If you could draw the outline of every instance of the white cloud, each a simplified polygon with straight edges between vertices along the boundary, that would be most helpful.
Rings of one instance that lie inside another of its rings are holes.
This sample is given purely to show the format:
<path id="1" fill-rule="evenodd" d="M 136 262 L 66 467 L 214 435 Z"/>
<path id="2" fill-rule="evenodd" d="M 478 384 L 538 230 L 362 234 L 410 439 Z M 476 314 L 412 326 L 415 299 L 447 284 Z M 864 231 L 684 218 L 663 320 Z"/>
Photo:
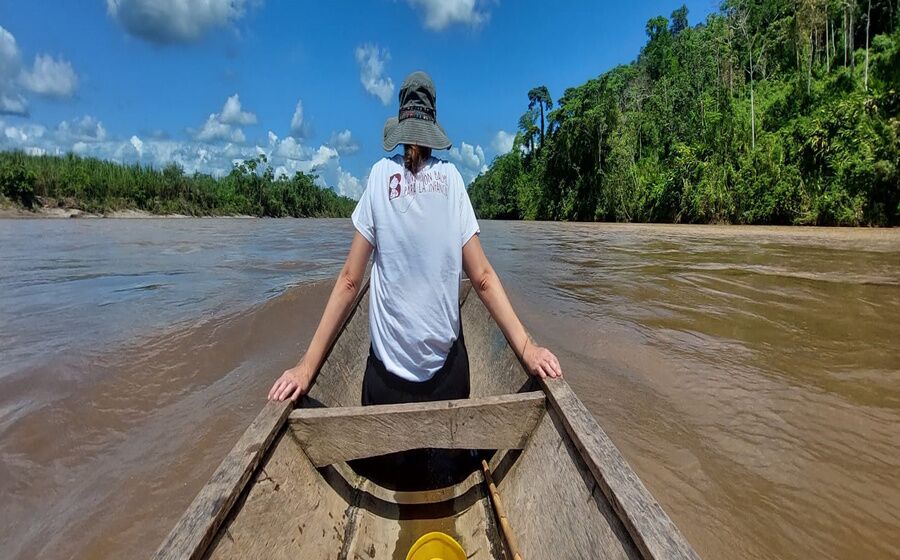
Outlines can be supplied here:
<path id="1" fill-rule="evenodd" d="M 313 153 L 311 161 L 311 170 L 325 165 L 332 159 L 338 159 L 339 155 L 337 151 L 332 148 L 322 145 Z"/>
<path id="2" fill-rule="evenodd" d="M 357 177 L 339 167 L 337 169 L 338 176 L 336 192 L 341 195 L 357 200 L 360 198 L 365 188 Z"/>
<path id="3" fill-rule="evenodd" d="M 360 81 L 367 92 L 379 98 L 384 105 L 389 105 L 394 91 L 394 84 L 391 78 L 385 75 L 385 64 L 391 59 L 388 49 L 382 49 L 373 44 L 366 44 L 358 47 L 355 52 L 356 58 L 360 71 Z"/>
<path id="4" fill-rule="evenodd" d="M 198 40 L 207 32 L 212 29 L 225 26 L 239 19 L 245 14 L 246 6 L 256 2 L 245 0 L 106 0 L 108 14 L 119 22 L 129 34 L 156 44 L 189 43 Z"/>
<path id="5" fill-rule="evenodd" d="M 243 131 L 239 126 L 257 123 L 257 116 L 251 112 L 245 112 L 242 107 L 238 95 L 234 94 L 227 99 L 220 113 L 211 113 L 199 130 L 191 131 L 195 139 L 202 142 L 229 142 L 241 144 L 245 142 L 246 138 Z"/>
<path id="6" fill-rule="evenodd" d="M 143 154 L 143 147 L 144 143 L 138 136 L 134 135 L 130 138 L 130 143 L 134 149 L 138 156 L 138 158 L 141 158 Z"/>
<path id="7" fill-rule="evenodd" d="M 449 152 L 449 159 L 456 164 L 467 186 L 476 176 L 488 170 L 485 160 L 484 151 L 480 145 L 473 146 L 463 141 L 459 148 L 455 147 L 451 148 Z"/>
<path id="8" fill-rule="evenodd" d="M 27 103 L 21 95 L 17 94 L 12 94 L 0 93 L 0 114 L 7 114 L 24 116 L 28 114 Z"/>
<path id="9" fill-rule="evenodd" d="M 478 9 L 479 2 L 475 0 L 407 0 L 410 6 L 421 9 L 424 13 L 425 18 L 424 22 L 426 27 L 432 30 L 439 31 L 452 24 L 458 23 L 472 26 L 476 26 L 486 21 L 490 15 L 487 11 Z"/>
<path id="10" fill-rule="evenodd" d="M 499 130 L 496 134 L 492 142 L 492 147 L 498 155 L 503 155 L 511 151 L 515 140 L 515 133 L 507 132 L 503 130 Z"/>
<path id="11" fill-rule="evenodd" d="M 16 91 L 21 69 L 21 59 L 15 37 L 0 25 L 0 114 L 27 115 L 28 111 L 26 100 Z"/>
<path id="12" fill-rule="evenodd" d="M 310 136 L 310 128 L 304 119 L 304 114 L 302 100 L 298 99 L 290 124 L 290 134 L 297 138 L 305 138 Z"/>
<path id="13" fill-rule="evenodd" d="M 71 64 L 62 58 L 57 59 L 48 55 L 37 55 L 32 68 L 23 72 L 20 79 L 26 89 L 37 94 L 55 97 L 70 97 L 78 87 L 78 78 Z"/>
<path id="14" fill-rule="evenodd" d="M 328 144 L 337 150 L 337 152 L 343 155 L 349 155 L 359 151 L 360 146 L 352 136 L 350 129 L 346 129 L 339 132 L 333 132 L 329 140 Z"/>
<path id="15" fill-rule="evenodd" d="M 22 67 L 21 56 L 15 37 L 4 28 L 0 26 L 0 114 L 10 114 L 24 116 L 28 115 L 28 102 L 22 94 L 22 90 L 51 97 L 70 97 L 78 87 L 78 77 L 70 63 L 62 58 L 57 58 L 44 54 L 37 54 L 31 69 Z"/>
<path id="16" fill-rule="evenodd" d="M 16 78 L 19 74 L 21 67 L 20 55 L 15 37 L 0 25 L 0 75 L 1 83 L 8 83 Z"/>
<path id="17" fill-rule="evenodd" d="M 227 99 L 223 107 L 219 120 L 223 123 L 231 125 L 247 125 L 256 124 L 257 118 L 255 114 L 251 112 L 247 112 L 243 111 L 238 94 L 234 94 Z"/>
<path id="18" fill-rule="evenodd" d="M 70 122 L 65 120 L 60 123 L 57 128 L 57 135 L 61 141 L 68 142 L 74 141 L 87 142 L 103 142 L 106 138 L 106 131 L 102 123 L 96 119 L 90 116 L 85 116 L 80 119 L 76 119 Z"/>
<path id="19" fill-rule="evenodd" d="M 306 159 L 309 155 L 309 150 L 294 138 L 289 136 L 278 142 L 276 137 L 274 154 L 280 157 L 292 160 L 299 160 Z"/>
<path id="20" fill-rule="evenodd" d="M 201 128 L 195 135 L 195 139 L 204 142 L 226 141 L 238 143 L 243 143 L 246 139 L 244 133 L 240 128 L 236 128 L 220 121 L 217 114 L 211 114 Z"/>
<path id="21" fill-rule="evenodd" d="M 11 142 L 19 146 L 42 139 L 46 132 L 46 128 L 43 126 L 29 123 L 25 123 L 19 126 L 4 126 L 0 122 L 0 127 L 3 133 L 0 137 L 0 143 L 7 143 Z"/>

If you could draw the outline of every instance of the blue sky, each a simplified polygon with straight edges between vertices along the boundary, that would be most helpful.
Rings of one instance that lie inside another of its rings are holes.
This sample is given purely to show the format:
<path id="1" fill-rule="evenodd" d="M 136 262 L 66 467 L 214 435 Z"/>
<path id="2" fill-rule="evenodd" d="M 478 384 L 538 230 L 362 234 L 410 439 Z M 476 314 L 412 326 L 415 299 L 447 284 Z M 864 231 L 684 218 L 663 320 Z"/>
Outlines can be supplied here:
<path id="1" fill-rule="evenodd" d="M 21 149 L 34 153 L 77 153 L 127 162 L 138 161 L 159 166 L 175 161 L 189 171 L 226 173 L 234 160 L 266 152 L 279 172 L 314 171 L 324 184 L 357 198 L 371 165 L 384 154 L 379 143 L 385 118 L 396 113 L 398 87 L 408 72 L 423 68 L 436 79 L 439 118 L 455 147 L 438 155 L 455 161 L 468 181 L 509 145 L 519 117 L 527 107 L 526 92 L 535 85 L 546 85 L 555 100 L 566 89 L 636 57 L 645 40 L 645 24 L 652 16 L 669 14 L 682 3 L 678 0 L 632 2 L 497 0 L 387 0 L 322 2 L 275 0 L 0 0 L 0 149 Z M 687 1 L 691 25 L 701 22 L 718 4 L 713 0 Z"/>

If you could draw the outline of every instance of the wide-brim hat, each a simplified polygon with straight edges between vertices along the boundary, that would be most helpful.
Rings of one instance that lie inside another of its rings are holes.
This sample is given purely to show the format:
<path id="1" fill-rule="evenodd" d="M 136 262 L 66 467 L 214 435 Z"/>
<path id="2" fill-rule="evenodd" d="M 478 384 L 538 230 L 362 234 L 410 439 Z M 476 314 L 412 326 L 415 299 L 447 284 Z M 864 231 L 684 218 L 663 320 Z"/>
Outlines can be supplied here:
<path id="1" fill-rule="evenodd" d="M 407 76 L 400 89 L 399 95 L 400 107 L 398 116 L 389 118 L 384 125 L 383 138 L 383 148 L 388 151 L 393 151 L 398 144 L 413 144 L 439 150 L 449 149 L 452 145 L 445 131 L 436 118 L 436 91 L 431 77 L 426 72 L 418 71 Z"/>

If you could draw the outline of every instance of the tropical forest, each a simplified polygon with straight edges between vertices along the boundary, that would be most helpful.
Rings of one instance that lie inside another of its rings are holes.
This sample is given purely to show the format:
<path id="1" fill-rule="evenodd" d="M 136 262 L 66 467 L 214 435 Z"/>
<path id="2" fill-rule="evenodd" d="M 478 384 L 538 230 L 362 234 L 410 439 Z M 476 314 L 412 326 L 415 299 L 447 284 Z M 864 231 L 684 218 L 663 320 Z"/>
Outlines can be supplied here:
<path id="1" fill-rule="evenodd" d="M 528 90 L 512 150 L 496 159 L 470 186 L 470 198 L 482 218 L 589 221 L 841 225 L 897 225 L 900 218 L 900 3 L 893 0 L 727 0 L 706 21 L 692 26 L 686 6 L 646 22 L 647 40 L 635 62 L 619 66 L 554 98 L 545 86 Z"/>

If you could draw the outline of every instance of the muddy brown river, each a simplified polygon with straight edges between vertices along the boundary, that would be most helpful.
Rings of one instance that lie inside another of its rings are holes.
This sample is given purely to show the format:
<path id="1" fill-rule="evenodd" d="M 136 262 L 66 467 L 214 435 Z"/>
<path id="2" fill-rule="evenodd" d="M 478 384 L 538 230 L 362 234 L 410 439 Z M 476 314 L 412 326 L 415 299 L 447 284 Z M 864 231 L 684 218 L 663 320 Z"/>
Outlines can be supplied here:
<path id="1" fill-rule="evenodd" d="M 662 226 L 483 222 L 482 240 L 527 328 L 560 356 L 567 379 L 702 557 L 727 559 L 900 558 L 900 230 Z M 310 337 L 349 242 L 353 227 L 345 220 L 150 219 L 146 220 L 0 220 L 0 558 L 148 558 L 263 404 L 271 380 L 295 362 Z"/>

